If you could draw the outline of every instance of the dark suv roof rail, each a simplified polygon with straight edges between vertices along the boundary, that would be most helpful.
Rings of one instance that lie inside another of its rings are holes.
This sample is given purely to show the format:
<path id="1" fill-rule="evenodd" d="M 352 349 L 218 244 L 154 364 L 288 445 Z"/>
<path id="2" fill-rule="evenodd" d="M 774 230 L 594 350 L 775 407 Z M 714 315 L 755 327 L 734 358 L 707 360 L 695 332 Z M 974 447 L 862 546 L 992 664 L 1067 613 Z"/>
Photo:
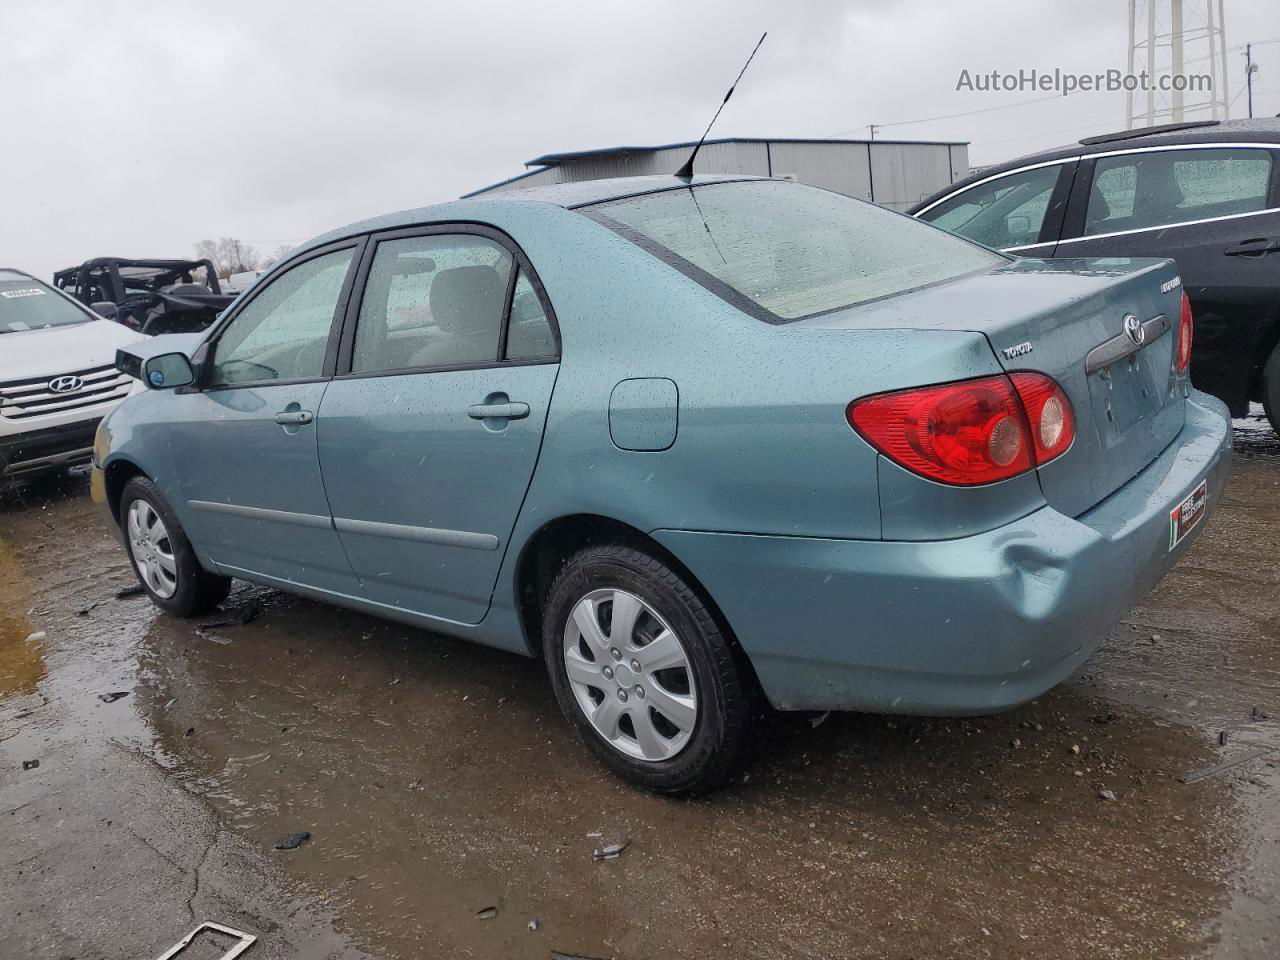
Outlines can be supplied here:
<path id="1" fill-rule="evenodd" d="M 1182 130 L 1218 125 L 1220 120 L 1199 120 L 1143 127 L 1085 138 L 1078 141 L 1082 145 L 1090 145 L 1131 139 L 1146 136 Z"/>

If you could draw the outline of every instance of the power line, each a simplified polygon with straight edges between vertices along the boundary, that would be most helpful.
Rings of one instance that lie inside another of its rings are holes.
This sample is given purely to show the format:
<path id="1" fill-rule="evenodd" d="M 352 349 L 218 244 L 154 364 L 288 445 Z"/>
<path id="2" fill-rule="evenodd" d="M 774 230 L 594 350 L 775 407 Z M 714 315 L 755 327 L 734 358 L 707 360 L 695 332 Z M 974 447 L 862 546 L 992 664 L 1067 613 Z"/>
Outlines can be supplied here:
<path id="1" fill-rule="evenodd" d="M 1020 141 L 1061 134 L 1098 129 L 1099 124 L 1093 123 L 1070 128 L 1059 129 L 1015 137 L 992 140 L 974 141 L 971 146 L 976 147 Z"/>
<path id="2" fill-rule="evenodd" d="M 993 112 L 1006 109 L 1054 100 L 1066 99 L 1061 95 L 1056 94 L 1044 97 L 1037 98 L 975 110 L 904 121 L 898 121 L 882 124 L 874 124 L 876 129 L 931 122 Z M 864 128 L 856 127 L 828 135 L 828 139 L 833 139 Z"/>

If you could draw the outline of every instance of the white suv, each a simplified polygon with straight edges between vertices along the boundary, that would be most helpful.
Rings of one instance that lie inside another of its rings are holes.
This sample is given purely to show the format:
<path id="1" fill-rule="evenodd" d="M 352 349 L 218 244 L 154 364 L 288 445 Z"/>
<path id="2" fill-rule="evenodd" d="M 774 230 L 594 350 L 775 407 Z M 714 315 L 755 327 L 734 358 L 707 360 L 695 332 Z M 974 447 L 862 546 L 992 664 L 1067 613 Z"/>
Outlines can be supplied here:
<path id="1" fill-rule="evenodd" d="M 118 402 L 142 385 L 116 370 L 114 364 L 116 349 L 144 338 L 138 333 L 95 314 L 61 292 L 21 271 L 0 268 L 0 484 L 90 461 L 96 425 Z"/>

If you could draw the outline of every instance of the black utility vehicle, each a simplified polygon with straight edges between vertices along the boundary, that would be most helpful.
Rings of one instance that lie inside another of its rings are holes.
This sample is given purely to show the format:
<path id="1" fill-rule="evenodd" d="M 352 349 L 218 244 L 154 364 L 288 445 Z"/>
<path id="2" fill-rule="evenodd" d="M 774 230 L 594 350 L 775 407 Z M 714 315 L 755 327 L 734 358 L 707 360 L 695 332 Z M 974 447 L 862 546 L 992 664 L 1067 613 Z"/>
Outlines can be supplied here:
<path id="1" fill-rule="evenodd" d="M 1250 401 L 1262 401 L 1272 425 L 1280 433 L 1280 118 L 1242 121 L 1204 121 L 1145 128 L 1088 138 L 1073 146 L 1050 150 L 984 169 L 918 204 L 911 214 L 996 249 L 1032 257 L 1168 257 L 1176 261 L 1195 316 L 1191 377 L 1196 386 L 1225 400 L 1235 417 L 1246 413 Z"/>
<path id="2" fill-rule="evenodd" d="M 222 293 L 213 264 L 208 260 L 135 260 L 103 257 L 54 273 L 54 285 L 100 314 L 146 334 L 180 333 L 200 331 L 211 325 L 217 314 L 235 299 L 234 295 Z"/>

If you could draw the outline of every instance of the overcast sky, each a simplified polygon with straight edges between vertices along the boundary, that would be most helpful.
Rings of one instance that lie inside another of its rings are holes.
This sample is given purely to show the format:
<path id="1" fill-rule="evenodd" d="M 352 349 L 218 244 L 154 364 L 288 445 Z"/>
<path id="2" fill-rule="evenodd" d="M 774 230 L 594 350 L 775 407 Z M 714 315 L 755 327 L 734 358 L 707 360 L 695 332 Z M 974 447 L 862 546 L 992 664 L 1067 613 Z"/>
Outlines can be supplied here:
<path id="1" fill-rule="evenodd" d="M 956 92 L 960 71 L 1038 69 L 1090 72 L 1125 67 L 1127 23 L 1125 0 L 914 0 L 655 2 L 440 3 L 421 0 L 341 2 L 62 2 L 58 0 L 4 0 L 0 8 L 0 196 L 0 263 L 43 275 L 93 256 L 182 257 L 202 238 L 239 237 L 267 251 L 373 214 L 445 200 L 522 171 L 524 161 L 551 151 L 695 139 L 762 30 L 770 34 L 713 136 L 863 137 L 867 123 L 889 124 L 1030 100 L 1036 93 Z M 883 138 L 971 140 L 971 162 L 988 163 L 1124 126 L 1124 94 L 1092 93 L 928 123 L 884 127 Z M 1280 38 L 1280 7 L 1275 0 L 1226 0 L 1227 45 Z M 1280 42 L 1257 49 L 1256 115 L 1280 113 Z M 1242 52 L 1229 51 L 1229 95 L 1235 98 L 1244 81 Z M 1245 115 L 1240 95 L 1231 116 Z"/>

